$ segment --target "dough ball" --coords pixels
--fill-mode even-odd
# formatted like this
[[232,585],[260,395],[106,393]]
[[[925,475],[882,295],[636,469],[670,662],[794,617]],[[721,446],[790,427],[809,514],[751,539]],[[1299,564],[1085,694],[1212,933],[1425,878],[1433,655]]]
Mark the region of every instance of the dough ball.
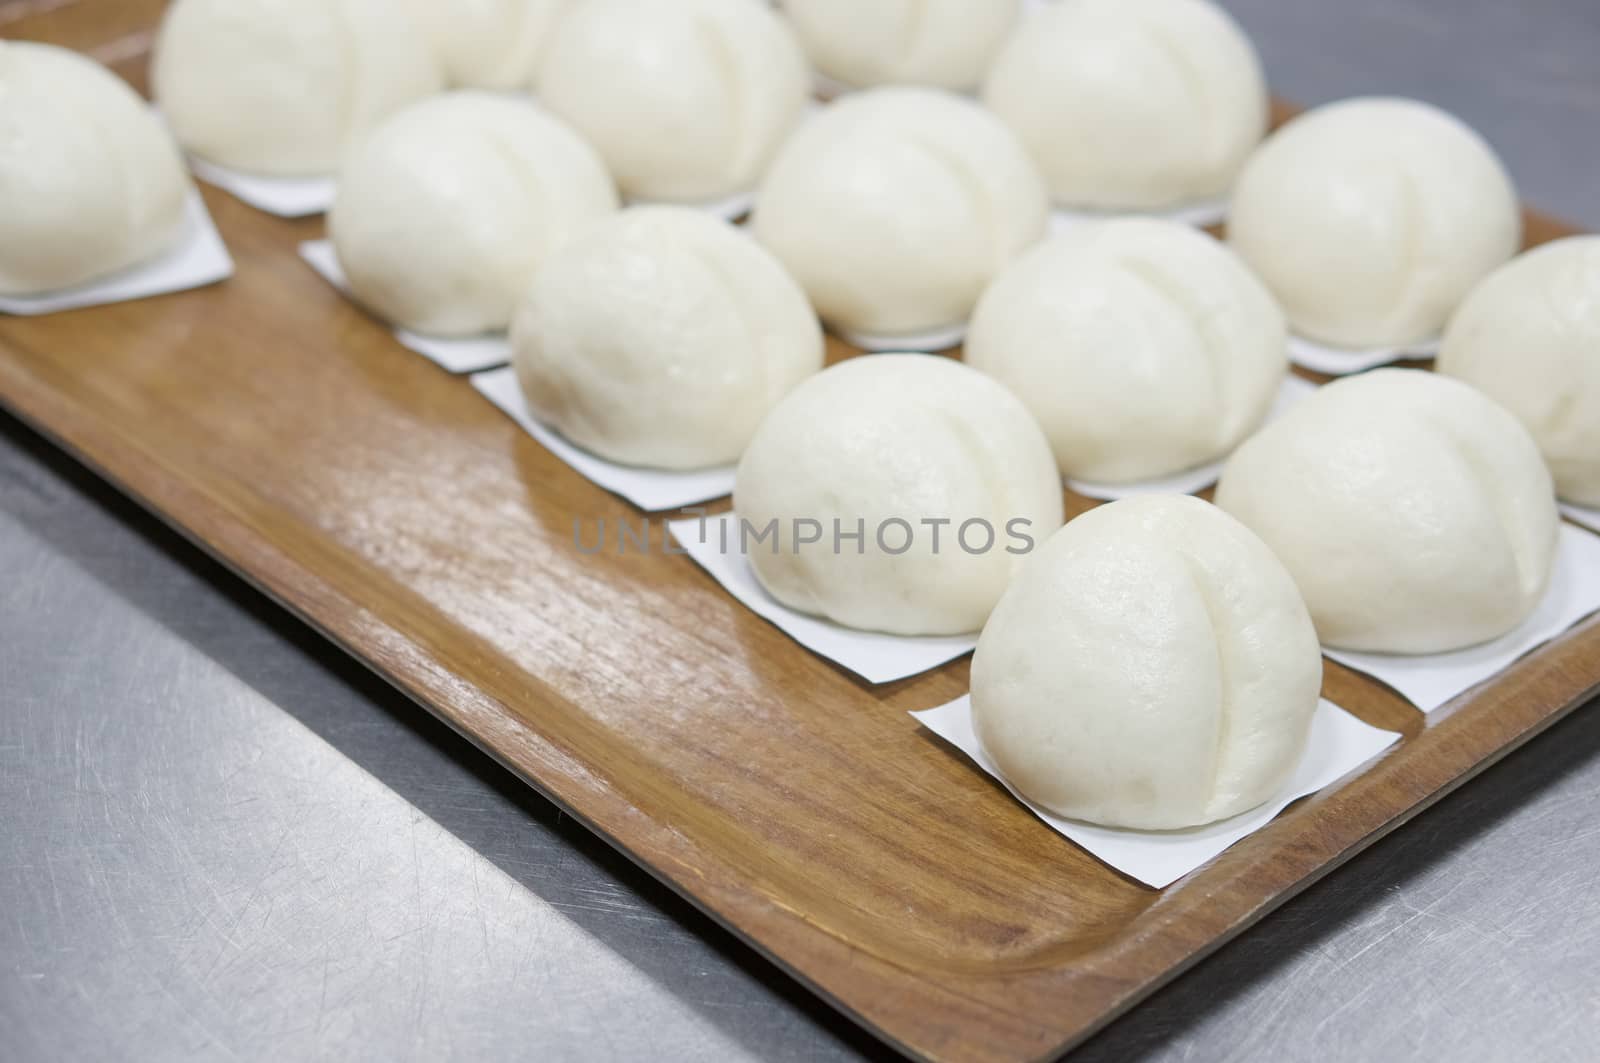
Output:
[[1003,597],[983,632],[972,665],[972,708],[977,736],[1001,773],[1025,798],[1057,815],[1113,827],[1156,830],[1191,828],[1247,811],[1272,797],[1292,774],[1302,755],[1319,698],[1323,661],[1310,617],[1290,575],[1261,540],[1218,508],[1189,496],[1152,496],[1107,504],[1076,518],[1043,545]]
[[443,73],[452,86],[504,90],[530,88],[556,23],[577,0],[410,0],[411,14],[430,36]]
[[1045,235],[1050,207],[1042,179],[1015,137],[994,117],[970,100],[929,88],[879,88],[842,98],[808,121],[784,147],[762,187],[752,224],[757,237],[795,274],[825,321],[849,330],[901,336],[966,322],[986,285],[1023,250]]
[[1225,466],[1215,501],[1258,534],[1282,559],[1301,588],[1323,643],[1346,650],[1423,655],[1458,649],[1500,637],[1530,616],[1546,589],[1554,557],[1559,522],[1551,479],[1532,437],[1515,417],[1464,383],[1431,373],[1390,369],[1342,379],[1321,389],[1244,443]]
[[1058,0],[1034,15],[1010,41],[994,65],[983,91],[984,102],[1017,132],[1041,166],[1056,202],[1078,207],[1141,210],[1175,206],[1225,195],[1268,128],[1268,95],[1261,63],[1248,37],[1226,12],[1207,0]]
[[873,0],[784,0],[783,7],[814,66],[823,74],[848,86],[869,87],[887,84],[918,84],[960,91],[976,89],[1018,20],[1021,0]]
[[176,145],[142,99],[117,76],[86,57],[51,45],[0,41],[0,294],[23,295],[68,288],[145,261],[170,247],[185,232],[185,204],[191,185]]
[[542,101],[596,144],[627,198],[697,204],[752,190],[785,137],[801,118],[809,97],[809,79],[803,54],[789,27],[762,3],[741,0],[582,0],[558,27],[549,46],[537,87]]
[[[953,360],[918,353],[861,356],[836,365],[801,385],[762,422],[738,469],[734,505],[745,527],[757,534],[773,529],[775,537],[746,543],[754,571],[766,590],[787,606],[853,628],[905,635],[959,634],[980,629],[1029,550],[1062,524],[1064,498],[1047,440],[1021,403],[995,381]],[[814,531],[819,541],[802,543]]]
[[516,370],[532,411],[573,441],[601,456],[632,465],[686,470],[729,464],[738,459],[762,420],[782,397],[823,367],[822,330],[797,285],[768,253],[741,231],[700,211],[678,207],[637,207],[611,218],[552,256],[521,303],[513,331]]
[[1230,451],[1265,419],[1288,368],[1284,317],[1264,287],[1223,244],[1188,226],[1164,221],[1129,219],[1075,228],[1033,249],[1002,273],[979,302],[965,348],[967,363],[1001,381],[1029,407],[1049,437],[1064,475],[1113,484],[1148,479],[1211,462]]
[[442,75],[425,34],[409,16],[383,0],[175,0],[166,12],[156,43],[152,75],[155,97],[180,142],[188,151],[215,164],[267,175],[317,175],[337,172],[345,146],[393,111],[442,89]]
[[1496,271],[1470,294],[1450,323],[1439,355],[1438,370],[1471,384],[1516,415],[1533,434],[1553,474],[1559,496],[1584,506],[1600,506],[1600,236],[1570,238],[1535,249]]
[[519,300],[550,253],[580,231],[618,209],[615,189],[598,156],[572,131],[525,100],[488,93],[460,92],[437,96],[407,108],[388,119],[351,151],[329,219],[329,231],[354,296],[382,317],[417,332],[445,336],[465,336],[506,329]]
[[1366,97],[1328,105],[1300,117],[1272,136],[1248,163],[1236,187],[1229,222],[1229,241],[1275,293],[1296,331],[1311,339],[1350,349],[1401,346],[1435,338],[1469,289],[1517,252],[1521,239],[1521,216],[1512,182],[1491,148],[1473,130],[1442,110],[1412,100]]

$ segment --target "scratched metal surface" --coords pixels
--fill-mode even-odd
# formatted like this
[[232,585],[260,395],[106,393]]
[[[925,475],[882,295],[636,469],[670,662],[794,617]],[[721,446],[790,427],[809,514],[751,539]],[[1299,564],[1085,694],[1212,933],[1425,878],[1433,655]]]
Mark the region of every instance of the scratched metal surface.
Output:
[[[0,417],[0,1058],[88,1060],[226,1058],[846,1059],[875,1052],[872,1043],[418,711],[8,419]],[[1600,827],[1600,717],[1591,706],[1338,872],[1091,1042],[1075,1059],[1589,1059],[1600,1016]],[[1458,110],[1506,151],[1530,201],[1592,227],[1600,227],[1600,5],[1591,0],[1230,0],[1261,43],[1279,91],[1308,103],[1369,90],[1417,94]]]

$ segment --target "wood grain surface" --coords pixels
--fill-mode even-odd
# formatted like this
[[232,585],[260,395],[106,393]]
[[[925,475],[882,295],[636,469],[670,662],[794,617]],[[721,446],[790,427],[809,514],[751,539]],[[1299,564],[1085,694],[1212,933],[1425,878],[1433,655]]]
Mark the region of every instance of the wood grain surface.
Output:
[[[1600,690],[1600,623],[1592,620],[1427,720],[1387,689],[1330,662],[1324,694],[1369,721],[1406,737],[1363,772],[1299,804],[1186,879],[1159,893],[1126,879],[1058,837],[907,715],[966,692],[967,661],[903,682],[872,688],[808,652],[728,597],[685,556],[578,554],[572,522],[639,520],[639,511],[583,480],[470,389],[412,353],[318,279],[295,255],[297,242],[321,235],[321,222],[271,219],[208,187],[204,195],[239,265],[232,281],[202,291],[33,319],[0,318],[0,401],[475,741],[478,745],[825,997],[904,1051],[938,1060],[1028,1060],[1061,1053],[1361,848],[1389,831]],[[0,34],[59,42],[106,59],[139,87],[158,0],[0,1]],[[1530,239],[1539,243],[1569,230],[1530,214]],[[856,353],[831,340],[834,360]],[[1093,505],[1069,495],[1070,514]]]

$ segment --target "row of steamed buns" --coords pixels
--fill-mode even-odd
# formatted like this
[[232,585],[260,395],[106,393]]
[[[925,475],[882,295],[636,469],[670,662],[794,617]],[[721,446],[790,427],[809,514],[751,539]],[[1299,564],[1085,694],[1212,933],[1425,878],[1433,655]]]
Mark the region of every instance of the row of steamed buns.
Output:
[[[588,449],[623,462],[683,469],[740,459],[734,505],[745,527],[774,537],[749,550],[756,577],[779,602],[853,628],[909,634],[983,631],[971,671],[974,724],[997,768],[1027,799],[1060,815],[1120,827],[1175,830],[1238,814],[1273,796],[1301,758],[1322,685],[1321,644],[1401,654],[1448,651],[1501,636],[1532,613],[1552,576],[1558,522],[1551,477],[1526,426],[1535,427],[1567,494],[1600,499],[1600,243],[1572,241],[1507,264],[1521,240],[1516,198],[1494,153],[1453,118],[1403,100],[1347,103],[1297,123],[1252,158],[1265,126],[1265,95],[1250,47],[1221,14],[1201,3],[1068,3],[1013,37],[977,105],[933,92],[886,88],[837,103],[788,139],[733,139],[749,151],[712,150],[648,107],[610,117],[587,85],[541,98],[599,150],[589,157],[550,121],[540,159],[571,158],[568,185],[542,185],[586,231],[492,292],[473,283],[479,244],[467,243],[461,271],[431,270],[454,233],[489,215],[450,209],[488,163],[429,169],[437,147],[470,161],[479,139],[450,132],[496,121],[483,99],[441,99],[389,124],[353,155],[330,229],[358,296],[397,324],[452,333],[499,327],[511,305],[518,374],[532,410]],[[1348,345],[1426,340],[1451,321],[1442,365],[1496,393],[1526,424],[1467,386],[1435,376],[1389,371],[1332,386],[1258,434],[1284,373],[1288,320],[1301,332]],[[1005,4],[925,5],[918,80],[971,88],[1010,29]],[[1235,450],[1212,505],[1183,497],[1114,503],[1064,525],[1059,475],[1127,482],[1202,463]],[[1048,205],[1153,208],[1227,192],[1237,180],[1232,247],[1173,223],[1122,220],[1041,241]],[[911,354],[856,360],[822,373],[817,313],[837,327],[895,334],[971,319],[965,365]],[[824,4],[790,8],[823,72],[856,85],[908,79],[905,39],[864,26],[839,56],[817,45]],[[748,235],[683,209],[614,209],[595,175],[605,166],[629,198],[698,199],[741,190],[766,150],[775,152]],[[503,120],[524,129],[545,119],[504,109]],[[1043,544],[1035,551],[1007,550],[1014,532]],[[800,544],[797,518],[813,520],[817,543]],[[438,210],[438,227],[400,218]],[[661,91],[652,71],[634,97]]]
[[[800,117],[814,86],[811,69],[844,88],[913,84],[961,92],[978,92],[1034,151],[1057,200],[1085,205],[1147,207],[1222,194],[1266,129],[1266,94],[1260,65],[1249,41],[1225,13],[1207,4],[1083,0],[1048,12],[1023,32],[1024,0],[786,0],[776,15],[763,0],[742,4],[721,0],[401,0],[178,0],[157,40],[154,90],[186,148],[213,162],[261,174],[321,175],[336,170],[349,143],[387,114],[447,87],[536,92],[547,107],[587,136],[610,164],[625,196],[653,200],[712,200],[752,188]],[[1133,169],[1115,153],[1137,141],[1149,154]]]
[[[1261,64],[1248,38],[1225,12],[1205,0],[1066,0],[1024,15],[1017,0],[892,0],[871,5],[829,0],[788,0],[780,14],[757,0],[485,0],[464,4],[377,5],[368,0],[295,0],[287,5],[231,0],[177,0],[158,39],[152,84],[181,144],[207,161],[270,174],[344,170],[362,139],[389,114],[446,86],[534,89],[542,108],[582,138],[604,164],[611,183],[579,164],[538,166],[531,175],[489,166],[504,183],[540,179],[588,188],[582,207],[516,239],[549,247],[610,185],[628,202],[702,203],[758,191],[757,233],[801,281],[825,321],[855,332],[904,336],[964,322],[988,279],[1046,232],[1050,206],[1150,211],[1234,194],[1232,242],[1274,290],[1301,334],[1344,347],[1410,344],[1434,336],[1469,285],[1517,250],[1521,223],[1512,186],[1492,150],[1451,117],[1411,101],[1361,101],[1325,110],[1258,153],[1270,110]],[[809,65],[855,87],[913,84],[938,90],[880,92],[842,102],[808,123]],[[410,308],[408,326],[448,334],[505,326],[504,299],[496,313],[430,315],[426,306]],[[446,152],[473,128],[450,135],[443,115],[411,121],[405,134]],[[487,118],[477,135],[481,155],[508,136]],[[535,152],[555,137],[510,136]],[[979,102],[944,91],[981,88]],[[545,219],[569,205],[547,203]]]
[[[999,768],[1026,797],[1063,815],[1126,827],[1179,828],[1234,814],[1269,797],[1299,758],[1321,683],[1320,644],[1392,653],[1435,653],[1492,639],[1524,620],[1549,583],[1558,526],[1551,473],[1569,499],[1600,503],[1600,245],[1570,240],[1508,262],[1519,240],[1513,194],[1493,153],[1459,123],[1421,105],[1387,100],[1340,104],[1294,122],[1246,162],[1234,205],[1233,248],[1173,223],[1130,220],[1083,226],[1043,242],[1048,166],[1007,123],[974,102],[931,89],[885,88],[836,102],[775,148],[750,234],[683,207],[617,208],[624,166],[579,118],[508,97],[456,91],[377,116],[354,32],[326,58],[354,78],[329,97],[309,71],[296,100],[338,113],[342,182],[330,229],[358,296],[396,324],[445,335],[512,327],[519,379],[534,411],[588,450],[627,464],[684,469],[739,461],[734,509],[754,529],[804,518],[860,537],[806,549],[751,549],[756,576],[780,602],[850,627],[908,635],[984,631],[973,666],[974,723]],[[0,45],[0,115],[14,131],[0,173],[0,244],[0,288],[66,276],[86,257],[102,272],[136,258],[118,233],[155,232],[188,192],[177,151],[131,90],[88,60],[43,46]],[[1286,327],[1326,337],[1316,321],[1361,325],[1351,342],[1399,341],[1447,329],[1440,366],[1483,390],[1438,375],[1390,370],[1332,384],[1258,432],[1284,368]],[[694,26],[688,52],[720,80],[713,102],[745,137],[769,112],[753,103],[770,63],[740,66],[746,47],[696,52],[730,25],[786,29],[755,0],[650,5],[641,25]],[[1018,28],[1006,49],[1063,48],[1043,27],[1093,15],[1169,57],[1227,21],[1200,0],[1067,1]],[[283,59],[262,43],[258,5],[179,0],[164,29],[158,88],[185,34],[212,18],[218,100],[233,82],[272,98],[287,82],[250,64]],[[1211,505],[1184,497],[1114,503],[1064,524],[1060,475],[1132,480],[1212,460],[1239,442]],[[966,364],[917,354],[855,359],[825,371],[819,315],[837,326],[897,333],[973,318]],[[1137,188],[1227,93],[1203,92],[1205,111],[1144,140],[1079,140],[1076,150]],[[747,139],[700,141],[661,119],[639,150],[685,144],[722,166]],[[372,6],[340,1],[271,25],[315,42],[330,10],[351,21]],[[671,96],[648,72],[678,63],[682,48],[617,48],[634,77]],[[259,107],[232,115],[303,144],[311,127]],[[1106,69],[1092,111],[1150,99]],[[631,0],[578,0],[574,10],[621,11]],[[1005,549],[1015,531],[1042,545],[1032,552]],[[462,70],[488,70],[483,54],[467,48]],[[628,77],[593,82],[602,97]]]
[[[365,284],[376,308],[421,333],[456,335],[503,329],[543,257],[615,201],[701,204],[759,192],[754,231],[800,282],[823,320],[843,330],[882,337],[923,335],[964,324],[993,277],[1046,234],[1051,206],[1144,212],[1232,194],[1231,244],[1274,293],[1298,334],[1341,347],[1402,346],[1434,337],[1468,288],[1517,250],[1521,224],[1511,183],[1488,145],[1449,115],[1408,100],[1356,100],[1317,111],[1263,144],[1269,106],[1259,58],[1238,25],[1208,0],[1057,0],[1025,15],[1018,0],[788,0],[780,13],[759,0],[408,0],[175,0],[160,28],[151,78],[157,102],[183,148],[206,162],[262,174],[342,173],[354,186],[344,193],[347,266],[392,253],[435,278]],[[62,240],[34,255],[45,226],[14,205],[32,245],[18,245],[8,291],[58,287],[153,254],[174,237],[181,175],[163,152],[119,132],[117,144],[66,142],[63,102],[22,120],[45,153],[15,153],[22,179],[61,184],[50,196],[74,234],[102,227],[122,253],[93,255],[95,240]],[[844,84],[900,86],[855,94],[809,117],[809,63]],[[477,92],[533,87],[546,121],[523,117]],[[948,90],[982,89],[977,101]],[[132,189],[114,178],[135,169]],[[402,187],[377,187],[393,172]]]
[[[1572,243],[1486,288],[1473,313],[1455,314],[1468,293],[1511,259],[1520,243],[1520,209],[1505,169],[1481,137],[1449,115],[1412,100],[1353,100],[1300,117],[1259,146],[1268,107],[1254,48],[1224,12],[1203,0],[1062,0],[1022,19],[1008,3],[925,3],[915,34],[899,6],[789,2],[785,17],[752,0],[578,0],[451,7],[455,79],[499,86],[537,83],[541,102],[463,90],[412,103],[351,140],[329,229],[355,296],[387,320],[422,334],[454,336],[512,329],[519,368],[533,410],[582,445],[617,462],[682,470],[736,461],[763,415],[821,359],[817,324],[894,338],[971,320],[965,358],[1018,393],[1045,429],[1063,474],[1110,485],[1159,477],[1223,457],[1263,423],[1285,372],[1287,330],[1351,346],[1410,343],[1438,336],[1454,315],[1442,362],[1516,410],[1539,436],[1569,500],[1600,501],[1593,374],[1574,339],[1591,326],[1592,245]],[[165,23],[154,79],[170,114],[188,50],[224,59],[227,70],[189,93],[214,102],[274,81],[239,73],[288,54],[233,26],[238,55],[202,32],[214,0],[178,0]],[[1058,202],[1148,207],[1234,189],[1227,246],[1175,224],[1120,222],[1047,239],[1050,187]],[[706,219],[617,208],[624,199],[715,196],[747,187],[764,173],[749,235]],[[916,77],[954,88],[984,84],[984,105],[938,88],[891,86],[853,93],[802,119],[809,80],[798,36],[819,68],[853,84]],[[1494,332],[1493,323],[1531,318],[1483,305],[1525,299],[1560,277],[1565,298],[1549,301],[1538,350]],[[496,48],[534,64],[537,73],[507,75]],[[254,96],[228,108],[230,115],[272,112]]]
[[[1323,682],[1322,646],[1400,655],[1439,654],[1491,641],[1525,622],[1548,593],[1555,569],[1560,525],[1552,478],[1531,435],[1515,416],[1463,381],[1421,370],[1383,369],[1327,384],[1242,444],[1225,465],[1212,504],[1190,496],[1150,495],[1107,504],[1066,522],[1058,472],[1047,437],[1017,393],[965,364],[929,354],[887,354],[850,359],[804,381],[765,418],[739,464],[734,494],[740,541],[762,586],[785,606],[857,629],[915,635],[981,631],[970,674],[975,732],[1000,773],[1033,804],[1070,818],[1137,830],[1187,828],[1241,813],[1277,794],[1304,754]],[[1519,303],[1537,307],[1542,294],[1522,291]],[[1600,361],[1591,333],[1586,358]]]
[[[1507,265],[1520,236],[1515,196],[1494,153],[1464,125],[1419,103],[1368,100],[1331,105],[1292,122],[1252,155],[1238,184],[1228,246],[1177,225],[1148,221],[1083,226],[1046,241],[1038,170],[1005,124],[971,100],[934,89],[891,87],[857,93],[827,107],[780,146],[748,231],[678,209],[619,209],[612,165],[571,125],[518,97],[461,91],[434,96],[380,120],[349,148],[329,229],[356,296],[394,324],[437,336],[512,329],[521,377],[533,410],[581,445],[620,463],[686,470],[735,462],[772,405],[822,363],[818,321],[893,335],[972,319],[965,358],[1018,393],[1045,431],[1064,475],[1104,483],[1144,481],[1224,456],[1261,425],[1286,370],[1286,328],[1326,335],[1308,321],[1362,322],[1392,339],[1447,331],[1440,366],[1481,386],[1535,431],[1567,500],[1598,503],[1595,245],[1573,240]],[[171,142],[130,89],[90,60],[44,45],[0,44],[6,153],[0,163],[0,291],[66,285],[87,259],[102,271],[121,267],[181,213],[188,183]],[[772,111],[746,100],[776,64],[739,65],[760,40],[794,42],[780,17],[755,0],[572,0],[559,20],[549,3],[451,4],[453,30],[478,43],[436,48],[492,83],[507,83],[491,46],[558,66],[567,36],[593,37],[592,91],[624,96],[613,116],[668,92],[680,65],[723,80],[702,107],[744,130]],[[156,85],[195,65],[211,72],[202,95],[219,101],[245,94],[232,118],[292,136],[310,120],[282,100],[330,108],[317,78],[373,34],[418,31],[393,8],[367,28],[358,0],[313,5],[297,20],[270,4],[177,0],[162,27]],[[1151,103],[1093,63],[1143,44],[1163,58],[1209,48],[1258,73],[1252,50],[1227,17],[1203,0],[1061,0],[1013,27],[1000,55],[1049,47],[1104,77],[1093,104],[1118,113]],[[916,41],[978,42],[977,16],[1008,4],[928,3]],[[1159,137],[1139,137],[1112,150],[1085,131],[1079,153],[1139,171]],[[356,63],[334,111],[357,127],[374,94],[360,87],[369,63]],[[833,6],[791,1],[788,11],[816,42]],[[1056,25],[1098,26],[1097,49],[1082,55]],[[646,144],[672,146],[684,125],[665,114]],[[1182,93],[1213,120],[1228,92]],[[843,77],[908,76],[834,64]],[[331,18],[342,50],[322,56]],[[486,33],[490,14],[524,21]]]

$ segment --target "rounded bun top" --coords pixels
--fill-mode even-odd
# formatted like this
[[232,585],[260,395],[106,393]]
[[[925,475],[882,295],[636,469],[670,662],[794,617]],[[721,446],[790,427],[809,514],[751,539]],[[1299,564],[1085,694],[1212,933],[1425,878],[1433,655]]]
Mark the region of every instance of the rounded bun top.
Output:
[[1194,228],[1165,220],[1127,219],[1076,227],[1032,249],[1000,275],[980,300],[966,344],[967,363],[1000,379],[1030,407],[1046,431],[1065,475],[1103,483],[1142,480],[1201,465],[1227,453],[1266,417],[1287,370],[1285,321],[1269,293],[1223,244]]
[[752,224],[755,233],[799,279],[824,320],[860,332],[903,335],[965,322],[987,283],[1014,257],[1045,234],[1050,207],[1041,176],[1016,139],[995,117],[970,100],[934,89],[891,87],[845,96],[806,122],[784,147],[762,187]]
[[1260,60],[1247,36],[1224,10],[1207,0],[1058,0],[1033,15],[1002,51],[984,86],[983,100],[1019,134],[1043,169],[1055,200],[1065,205],[1103,209],[1158,209],[1226,195],[1245,161],[1267,132],[1268,94]]
[[1558,518],[1551,477],[1531,436],[1513,415],[1464,383],[1426,371],[1388,369],[1342,379],[1320,389],[1244,443],[1228,461],[1216,491],[1217,503],[1257,533],[1281,557],[1301,588],[1324,644],[1348,650],[1412,654],[1450,651],[1501,636],[1528,617],[1546,589],[1555,552]]
[[1600,506],[1600,236],[1572,237],[1536,248],[1502,267],[1474,289],[1452,319],[1440,349],[1437,370],[1470,383],[1518,416],[1534,435],[1552,471],[1560,497],[1581,505]]
[[13,295],[34,294],[70,287],[133,265],[166,250],[184,231],[185,203],[192,187],[176,144],[142,99],[120,78],[92,60],[68,50],[44,44],[0,41],[0,256],[0,292]]
[[1072,520],[1041,547],[1003,597],[982,634],[972,665],[972,708],[977,735],[1003,776],[1028,800],[1059,815],[1119,828],[1180,830],[1234,815],[1263,803],[1282,786],[1299,761],[1317,705],[1322,675],[1321,652],[1304,604],[1284,567],[1256,536],[1216,507],[1189,496],[1152,496],[1107,504]]
[[888,84],[918,84],[954,90],[975,89],[1018,20],[1022,0],[880,0],[866,5],[857,0],[784,0],[783,9],[797,32],[813,64],[824,75],[846,85],[865,88]]
[[381,0],[174,0],[163,20],[155,46],[152,77],[156,99],[181,144],[192,153],[223,166],[270,175],[318,175],[336,172],[346,146],[390,113],[444,87],[440,67],[422,27],[392,3]]
[[392,115],[351,151],[327,225],[355,296],[389,321],[420,332],[438,335],[470,335],[507,328],[515,306],[545,258],[574,235],[617,209],[616,191],[598,156],[575,133],[528,101],[486,92],[456,92],[435,96]]
[[1360,98],[1324,106],[1301,116],[1273,135],[1246,165],[1236,188],[1229,221],[1229,240],[1281,301],[1295,329],[1308,338],[1347,348],[1402,346],[1436,337],[1462,299],[1477,282],[1516,253],[1521,241],[1521,216],[1512,182],[1492,149],[1477,133],[1449,114],[1427,104],[1400,98]]
[[[808,379],[783,400],[760,426],[738,469],[734,503],[738,516],[759,530],[777,521],[781,547],[751,546],[752,567],[770,594],[790,607],[855,628],[908,635],[965,633],[979,629],[1010,580],[1030,542],[1050,534],[1062,521],[1063,493],[1047,441],[1022,404],[997,382],[951,359],[919,354],[884,354],[853,358]],[[790,542],[796,521],[814,521],[823,538],[809,547]],[[862,538],[834,543],[835,526]]]
[[686,203],[706,202],[750,191],[805,110],[810,88],[804,56],[790,28],[763,3],[741,0],[582,0],[559,22],[550,42],[538,81],[540,100],[589,139],[608,163],[624,194],[634,200]]
[[635,207],[599,224],[550,258],[523,299],[513,330],[516,368],[531,410],[573,441],[607,458],[635,465],[689,469],[736,462],[765,415],[785,394],[822,367],[824,350],[821,328],[798,286],[769,254],[740,230],[701,211],[676,207]]

